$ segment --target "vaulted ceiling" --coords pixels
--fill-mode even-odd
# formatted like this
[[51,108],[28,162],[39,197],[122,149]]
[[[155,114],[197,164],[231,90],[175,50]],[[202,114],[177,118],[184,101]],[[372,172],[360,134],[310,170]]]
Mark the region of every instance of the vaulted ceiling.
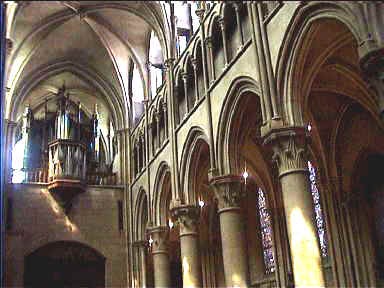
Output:
[[[118,127],[127,125],[129,109],[129,69],[132,60],[138,66],[145,80],[147,76],[145,66],[147,59],[150,33],[153,29],[159,37],[165,56],[168,33],[163,4],[157,1],[25,1],[18,2],[11,21],[8,25],[7,34],[13,43],[12,51],[7,61],[7,80],[6,85],[8,92],[6,104],[6,117],[15,121],[26,105],[30,104],[37,114],[46,97],[51,97],[64,83],[74,100],[81,102],[86,111],[92,114],[94,105],[98,103],[99,111],[104,120],[111,119]],[[116,119],[125,119],[123,123],[116,124]]]

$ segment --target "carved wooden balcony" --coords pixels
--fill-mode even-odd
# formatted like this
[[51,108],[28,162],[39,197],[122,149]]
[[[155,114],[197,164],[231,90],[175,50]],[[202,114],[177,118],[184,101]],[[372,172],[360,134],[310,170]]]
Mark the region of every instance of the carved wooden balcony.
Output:
[[85,190],[86,180],[86,155],[87,151],[86,146],[82,143],[68,139],[57,139],[48,144],[49,157],[48,178],[48,189],[66,210],[70,208],[73,197]]

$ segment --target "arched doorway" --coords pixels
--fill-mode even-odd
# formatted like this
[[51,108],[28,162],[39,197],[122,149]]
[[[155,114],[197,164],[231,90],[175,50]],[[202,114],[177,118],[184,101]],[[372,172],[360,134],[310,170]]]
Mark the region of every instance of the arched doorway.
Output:
[[45,245],[25,257],[24,287],[36,288],[53,287],[57,288],[72,287],[105,287],[105,258],[95,250],[82,244],[76,242],[60,241]]

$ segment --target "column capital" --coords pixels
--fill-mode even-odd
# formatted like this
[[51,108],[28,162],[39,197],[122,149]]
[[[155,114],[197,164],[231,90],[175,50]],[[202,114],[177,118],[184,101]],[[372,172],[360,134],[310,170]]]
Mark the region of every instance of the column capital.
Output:
[[220,212],[227,210],[240,209],[240,201],[244,194],[244,190],[245,181],[242,176],[234,175],[224,175],[222,176],[217,176],[210,179],[210,186],[214,188],[215,196],[218,200],[219,208]]
[[169,68],[173,67],[175,59],[173,58],[169,58],[165,60],[164,63],[164,64],[167,69],[171,69]]
[[17,122],[11,120],[5,119],[4,118],[5,126],[6,124],[9,128],[17,126]]
[[6,38],[6,43],[5,41],[6,49],[6,55],[9,56],[10,56],[11,52],[12,54],[13,44],[13,40],[9,38]]
[[172,218],[174,218],[177,225],[179,225],[180,229],[180,237],[181,237],[189,235],[197,235],[198,226],[200,214],[200,210],[197,206],[191,205],[180,205],[173,207],[171,210]]
[[209,36],[205,38],[204,40],[205,46],[206,44],[208,48],[212,48],[212,40],[211,36]]
[[272,148],[273,152],[272,160],[276,163],[279,170],[279,178],[289,173],[302,172],[307,173],[308,171],[306,153],[306,149],[308,138],[306,127],[285,127],[283,128],[271,130],[264,138],[264,145],[268,145]]
[[151,236],[153,241],[151,245],[152,249],[152,254],[168,254],[168,246],[169,228],[166,226],[157,226],[153,227],[153,226],[147,228],[147,233]]
[[183,72],[181,73],[182,79],[185,83],[188,79],[188,72]]
[[225,27],[225,22],[223,17],[219,17],[218,22],[219,23],[222,30],[223,31]]
[[148,242],[144,240],[140,240],[132,242],[132,246],[136,248],[147,248],[148,244]]
[[195,71],[197,71],[198,65],[198,59],[196,58],[192,58],[191,61],[193,67]]

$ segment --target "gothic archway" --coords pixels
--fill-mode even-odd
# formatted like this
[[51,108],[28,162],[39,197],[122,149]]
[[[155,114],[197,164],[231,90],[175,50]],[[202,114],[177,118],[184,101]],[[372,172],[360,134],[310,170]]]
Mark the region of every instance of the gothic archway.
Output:
[[92,248],[77,242],[65,241],[58,241],[46,245],[36,250],[25,257],[25,262],[24,283],[25,287],[37,288],[52,287],[62,288],[67,287],[105,287],[105,262],[106,258]]

